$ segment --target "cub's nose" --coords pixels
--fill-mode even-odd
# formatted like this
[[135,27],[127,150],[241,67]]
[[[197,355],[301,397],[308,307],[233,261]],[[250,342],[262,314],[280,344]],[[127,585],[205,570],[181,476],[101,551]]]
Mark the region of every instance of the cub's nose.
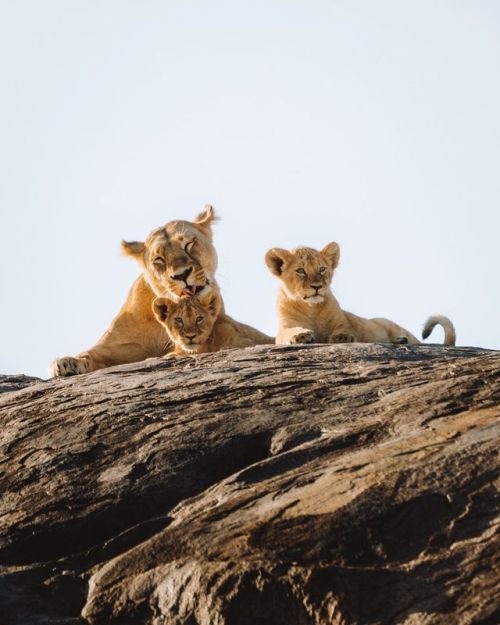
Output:
[[187,279],[189,275],[190,275],[192,271],[192,267],[186,268],[183,272],[172,275],[172,279],[186,282],[187,284]]
[[191,343],[193,340],[196,336],[196,334],[192,335],[185,335],[185,336]]
[[320,291],[318,290],[323,286],[321,285],[311,285],[311,288],[315,290],[316,290],[316,292]]

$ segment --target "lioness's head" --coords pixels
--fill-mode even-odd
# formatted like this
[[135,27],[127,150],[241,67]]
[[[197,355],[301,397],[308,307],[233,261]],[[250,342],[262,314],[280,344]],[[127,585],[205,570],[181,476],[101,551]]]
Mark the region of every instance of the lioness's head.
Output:
[[297,248],[291,251],[279,248],[273,248],[267,252],[265,259],[270,271],[281,280],[284,290],[290,299],[304,301],[310,304],[315,304],[323,302],[333,276],[334,271],[338,264],[340,251],[337,243],[331,242],[320,251],[305,247]]
[[204,210],[191,222],[178,220],[167,223],[164,227],[154,230],[144,242],[122,242],[122,248],[125,254],[132,256],[143,266],[145,278],[157,296],[167,293],[174,300],[199,293],[209,291],[217,266],[217,255],[212,242],[211,225],[216,218],[212,206],[207,205]]
[[166,329],[172,341],[188,352],[197,352],[200,348],[209,338],[220,310],[221,304],[219,296],[215,293],[210,293],[189,297],[185,297],[176,302],[163,297],[156,298],[153,302],[153,311],[157,319]]

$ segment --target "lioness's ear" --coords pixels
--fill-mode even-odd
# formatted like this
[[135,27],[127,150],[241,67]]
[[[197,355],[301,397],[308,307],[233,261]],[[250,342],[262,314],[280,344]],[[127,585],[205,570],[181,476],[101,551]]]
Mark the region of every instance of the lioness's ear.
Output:
[[134,257],[137,259],[142,258],[143,252],[144,254],[145,247],[144,243],[136,241],[131,242],[123,241],[121,243],[122,250],[125,255]]
[[336,268],[339,262],[340,254],[340,250],[339,245],[335,242],[329,242],[320,252],[329,260],[332,270]]
[[268,267],[273,274],[279,277],[282,274],[283,266],[286,262],[290,260],[292,256],[291,252],[284,249],[278,248],[273,248],[267,252],[265,257],[265,261]]
[[168,315],[168,307],[169,301],[167,298],[159,297],[153,301],[152,308],[154,313],[156,317],[159,322],[165,322]]
[[205,228],[210,228],[214,221],[218,219],[212,206],[208,204],[204,207],[204,210],[197,215],[194,220],[194,223]]

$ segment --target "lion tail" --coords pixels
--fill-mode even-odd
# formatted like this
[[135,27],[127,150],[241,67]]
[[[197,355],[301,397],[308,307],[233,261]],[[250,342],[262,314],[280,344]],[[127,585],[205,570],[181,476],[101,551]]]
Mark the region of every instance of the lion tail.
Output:
[[435,315],[428,318],[424,325],[422,333],[422,338],[427,339],[430,335],[436,325],[440,325],[444,330],[445,335],[443,344],[449,346],[454,346],[456,342],[456,332],[451,320],[444,316],[440,315]]

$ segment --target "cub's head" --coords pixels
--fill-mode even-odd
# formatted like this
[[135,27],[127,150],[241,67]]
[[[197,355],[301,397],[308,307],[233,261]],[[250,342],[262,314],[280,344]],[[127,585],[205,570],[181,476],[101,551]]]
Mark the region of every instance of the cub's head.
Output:
[[221,302],[219,297],[216,293],[210,292],[205,294],[189,297],[185,297],[176,302],[163,297],[156,298],[153,302],[153,311],[157,319],[166,329],[172,341],[188,352],[197,352],[208,339],[221,308]]
[[297,248],[291,251],[278,248],[274,248],[268,251],[265,258],[267,265],[271,272],[279,278],[288,297],[293,300],[304,301],[310,304],[315,304],[323,302],[339,260],[340,251],[337,243],[331,242],[320,251],[305,247]]
[[122,242],[122,248],[125,254],[136,258],[144,270],[144,276],[156,295],[166,294],[175,301],[182,297],[210,291],[210,285],[213,281],[217,265],[217,255],[212,242],[211,226],[216,218],[212,206],[207,205],[204,210],[192,222],[184,221],[171,221],[164,226],[153,231],[144,242]]

